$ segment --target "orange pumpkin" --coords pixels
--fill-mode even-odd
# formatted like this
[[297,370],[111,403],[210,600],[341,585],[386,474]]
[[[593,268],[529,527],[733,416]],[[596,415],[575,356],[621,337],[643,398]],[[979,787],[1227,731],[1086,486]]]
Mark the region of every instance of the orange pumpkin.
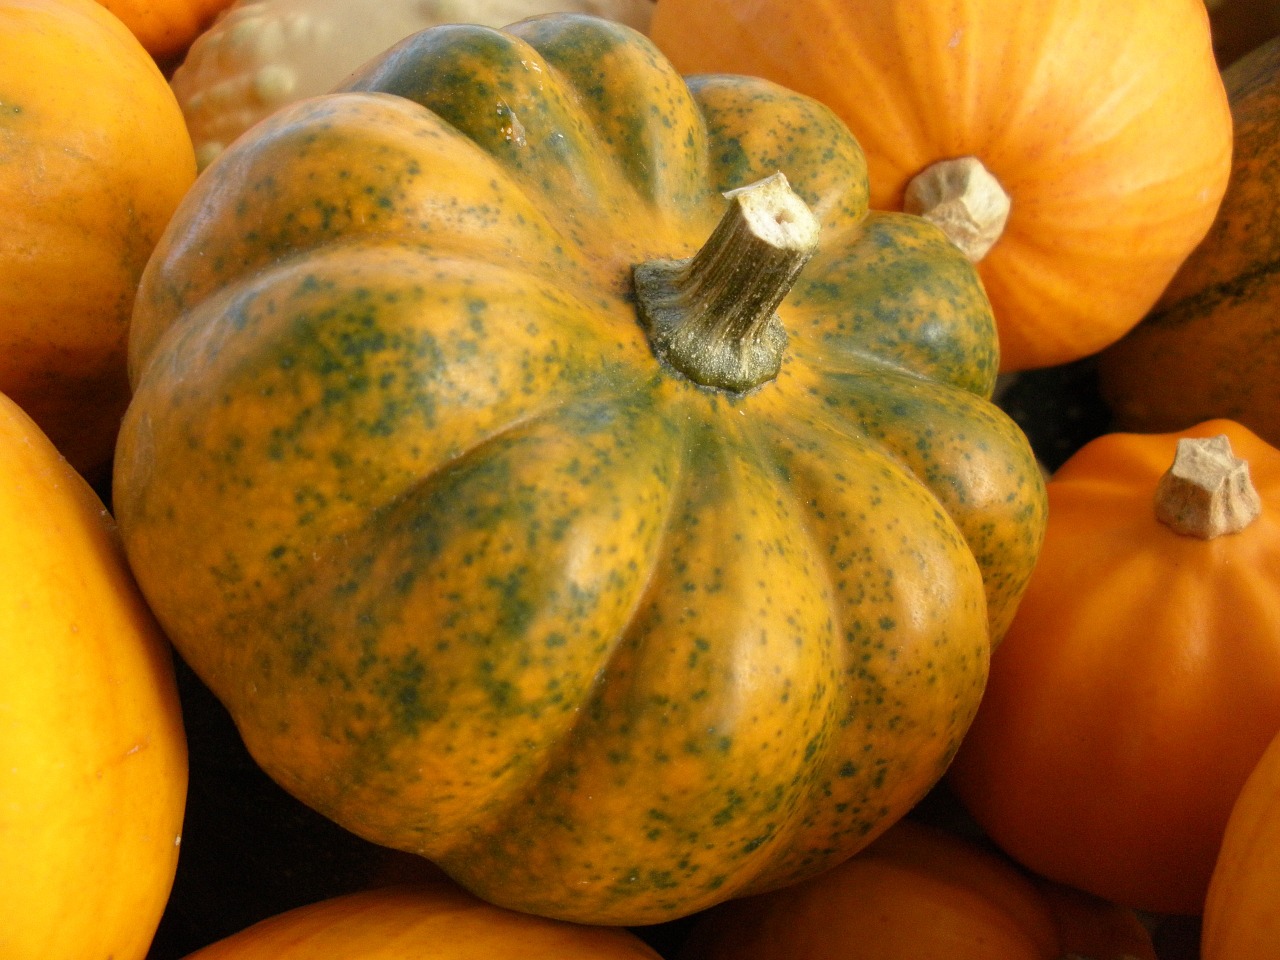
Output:
[[17,406],[0,394],[0,698],[0,955],[5,960],[139,960],[145,955],[166,902],[176,867],[187,780],[186,747],[169,647],[132,581],[113,523],[94,493]]
[[[1010,199],[1002,232],[978,265],[999,323],[1003,370],[1055,365],[1096,352],[1138,322],[1209,226],[1226,186],[1231,150],[1230,119],[1202,0],[1071,0],[952,2],[937,0],[752,0],[659,0],[650,26],[651,36],[682,72],[739,72],[767,77],[825,102],[849,125],[868,155],[873,209],[902,209],[916,194],[910,183],[927,169],[943,203],[920,205],[959,232],[999,230],[999,193]],[[976,157],[984,172],[934,164]]]
[[1059,960],[1067,956],[1087,956],[1095,960],[1156,960],[1150,937],[1134,913],[1074,890],[1030,878],[1005,859],[970,840],[914,821],[903,819],[853,859],[798,885],[717,907],[700,918],[683,947],[683,960]]
[[195,177],[195,156],[177,101],[153,60],[123,25],[94,0],[0,0],[0,195],[4,200],[0,255],[0,390],[21,405],[77,468],[89,475],[102,472],[110,460],[116,429],[128,399],[125,344],[134,294],[149,254],[175,207]]
[[1273,960],[1280,940],[1280,820],[1280,734],[1276,735],[1246,782],[1233,807],[1209,887],[1204,914],[1201,950],[1202,960]]
[[[1280,723],[1280,452],[1234,421],[1210,421],[1177,435],[1106,434],[1083,447],[1051,478],[1047,535],[1031,581],[1004,642],[993,658],[990,681],[976,719],[948,773],[951,785],[972,815],[1006,851],[1037,872],[1130,906],[1171,913],[1199,913],[1232,802]],[[1206,539],[1174,531],[1181,518],[1203,510],[1223,516],[1221,492],[1242,509],[1250,502],[1239,459],[1245,460],[1262,511],[1242,528]],[[1226,436],[1235,459],[1218,440],[1204,446],[1179,441]],[[1203,477],[1190,468],[1202,457],[1211,468]]]
[[277,915],[194,953],[187,960],[329,960],[338,956],[350,960],[501,960],[659,960],[658,956],[636,936],[622,929],[577,925],[510,911],[487,904],[446,881],[374,889],[333,898]]
[[1177,430],[1210,418],[1230,418],[1247,426],[1272,444],[1280,444],[1280,352],[1275,347],[1280,325],[1280,218],[1275,212],[1280,201],[1280,35],[1223,71],[1234,121],[1235,148],[1230,183],[1211,231],[1185,262],[1145,321],[1100,355],[1097,364],[1099,390],[1113,414],[1117,429],[1148,432]]
[[159,60],[178,59],[196,38],[213,23],[219,13],[231,5],[232,0],[97,0],[120,19],[138,39],[147,51]]

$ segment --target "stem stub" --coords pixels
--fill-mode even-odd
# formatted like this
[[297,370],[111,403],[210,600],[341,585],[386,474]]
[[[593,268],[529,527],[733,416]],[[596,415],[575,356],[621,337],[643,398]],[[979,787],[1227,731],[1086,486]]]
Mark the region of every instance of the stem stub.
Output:
[[1222,434],[1209,438],[1179,438],[1174,463],[1158,482],[1155,503],[1157,518],[1180,534],[1206,539],[1237,532],[1248,526],[1261,513],[1261,500],[1252,483],[1247,461],[1235,456],[1226,435]]
[[968,156],[935,162],[913,178],[908,185],[904,199],[904,211],[923,217],[939,226],[955,246],[959,248],[972,263],[981,261],[1002,235],[1011,209],[1010,196],[977,157]]
[[730,206],[704,245],[692,258],[651,260],[634,266],[633,275],[639,316],[656,354],[699,385],[741,393],[773,379],[779,373],[787,337],[775,311],[818,246],[819,222],[780,172],[754,183],[725,193]]

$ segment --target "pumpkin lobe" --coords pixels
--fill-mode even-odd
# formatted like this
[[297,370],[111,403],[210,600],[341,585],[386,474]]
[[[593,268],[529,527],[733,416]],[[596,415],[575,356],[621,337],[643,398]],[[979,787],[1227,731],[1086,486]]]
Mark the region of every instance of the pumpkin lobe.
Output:
[[1178,442],[1174,462],[1158,483],[1155,503],[1157,518],[1180,534],[1206,539],[1237,532],[1248,526],[1261,512],[1260,498],[1251,480],[1248,462],[1234,455],[1228,437],[1221,434],[1210,438],[1181,438]]
[[786,344],[786,333],[775,311],[817,248],[819,221],[779,173],[724,194],[730,206],[702,248],[690,258],[648,260],[633,267],[638,314],[656,354],[697,384],[742,393],[777,377]]

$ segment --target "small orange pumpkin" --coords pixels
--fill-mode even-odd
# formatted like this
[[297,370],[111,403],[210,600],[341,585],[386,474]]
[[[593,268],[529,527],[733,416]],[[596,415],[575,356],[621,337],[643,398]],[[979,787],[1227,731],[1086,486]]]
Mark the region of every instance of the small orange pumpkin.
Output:
[[[972,815],[1008,853],[1038,873],[1131,906],[1164,913],[1199,913],[1232,803],[1280,723],[1280,452],[1240,425],[1220,419],[1178,434],[1106,434],[1083,447],[1051,478],[1047,535],[1029,587],[993,663],[987,694],[949,772],[949,782]],[[1240,530],[1207,538],[1176,532],[1172,525],[1203,507],[1212,515],[1230,515],[1204,488],[1238,489],[1237,506],[1250,501],[1239,458],[1243,458],[1262,511]],[[1188,470],[1188,459],[1213,461],[1208,477]]]
[[858,855],[825,873],[795,886],[716,907],[699,918],[683,948],[682,960],[1057,960],[1069,956],[1087,956],[1096,960],[1156,960],[1149,934],[1133,912],[1068,888],[1029,877],[1005,859],[977,843],[923,823],[903,819]]
[[960,236],[971,231],[994,244],[983,257],[980,242],[971,246],[1000,327],[1003,370],[1055,365],[1094,353],[1140,321],[1183,260],[1208,229],[1226,186],[1231,150],[1230,119],[1223,85],[1214,59],[1204,0],[991,0],[957,3],[940,0],[751,0],[659,0],[651,23],[650,36],[682,72],[738,72],[765,77],[825,102],[848,124],[868,155],[872,208],[900,210],[917,199],[911,182],[927,171],[945,202],[936,206],[921,189],[920,206]]
[[1136,328],[1100,355],[1097,366],[1101,393],[1114,415],[1118,430],[1171,431],[1214,417],[1236,419],[1273,444],[1280,444],[1280,352],[1275,346],[1280,330],[1280,203],[1280,35],[1223,71],[1234,121],[1235,148],[1230,182],[1216,219],[1207,236],[1184,263],[1154,309]]
[[85,481],[71,469],[25,413],[0,394],[0,694],[0,956],[7,960],[141,960],[146,954],[175,876],[187,781],[186,745],[170,650],[131,577],[111,518]]
[[103,474],[110,461],[116,430],[128,400],[125,347],[135,290],[154,244],[195,176],[195,156],[177,100],[153,60],[118,19],[93,0],[0,0],[0,196],[5,200],[0,245],[0,390],[24,408],[75,467],[87,475]]
[[1280,940],[1280,820],[1280,734],[1276,735],[1246,782],[1233,807],[1209,887],[1204,914],[1201,949],[1202,960],[1273,960]]
[[660,960],[637,936],[621,929],[577,925],[514,912],[487,904],[445,881],[388,887],[344,895],[295,909],[266,920],[192,954],[187,960],[326,960],[340,956],[348,960],[504,960]]

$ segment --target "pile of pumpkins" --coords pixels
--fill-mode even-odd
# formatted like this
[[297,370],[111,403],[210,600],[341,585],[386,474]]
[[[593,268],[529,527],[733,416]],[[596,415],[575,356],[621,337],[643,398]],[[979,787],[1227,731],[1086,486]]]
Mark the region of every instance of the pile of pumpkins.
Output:
[[[865,0],[480,0],[366,4],[353,0],[0,0],[0,510],[5,578],[0,590],[0,953],[6,960],[549,957],[609,960],[1122,960],[1263,960],[1280,940],[1280,26],[1267,1]],[[1062,371],[1097,413],[1065,451],[1038,442],[1063,408],[1017,409],[1006,398]],[[279,847],[295,823],[323,841],[286,850],[269,897],[238,868],[236,842]]]

